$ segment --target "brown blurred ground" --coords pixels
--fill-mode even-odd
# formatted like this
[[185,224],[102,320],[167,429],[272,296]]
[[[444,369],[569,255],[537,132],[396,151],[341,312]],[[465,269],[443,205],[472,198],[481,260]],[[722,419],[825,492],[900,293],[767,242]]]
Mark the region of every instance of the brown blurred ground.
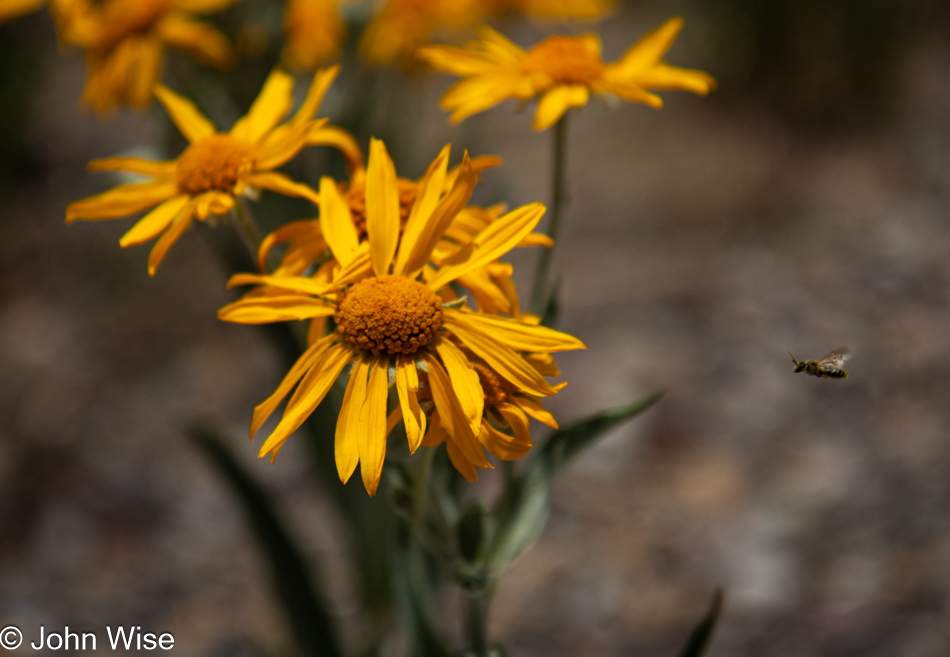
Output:
[[[654,3],[625,11],[602,28],[608,59],[672,12],[686,12],[687,27],[669,60],[713,71],[723,88],[709,99],[667,93],[665,110],[593,104],[572,118],[570,137],[570,206],[558,258],[564,276],[562,328],[583,338],[590,349],[558,358],[570,386],[549,405],[564,422],[666,388],[669,395],[646,415],[609,437],[569,471],[556,490],[554,516],[540,543],[512,569],[492,608],[492,634],[517,656],[673,655],[719,585],[727,591],[727,610],[711,656],[798,657],[802,655],[939,657],[950,652],[950,263],[950,47],[941,13],[894,14],[890,34],[887,3],[837,10],[874,49],[806,2],[798,24],[738,1],[722,4]],[[251,407],[270,392],[282,373],[278,356],[255,329],[218,323],[213,312],[232,297],[200,227],[180,241],[153,281],[145,275],[146,248],[120,250],[116,243],[130,221],[63,226],[65,203],[106,187],[106,177],[84,174],[84,162],[161,138],[161,121],[124,114],[105,124],[74,110],[82,82],[79,60],[58,53],[38,15],[20,24],[42,37],[28,109],[0,215],[0,622],[96,629],[125,621],[175,633],[177,655],[232,655],[284,649],[288,641],[260,563],[234,505],[180,433],[197,418],[228,430],[236,451],[275,494],[334,592],[336,612],[345,619],[355,605],[340,524],[309,479],[303,447],[290,442],[275,466],[258,460],[244,438]],[[519,204],[548,198],[548,135],[530,132],[530,117],[506,106],[449,129],[435,105],[444,78],[421,84],[424,131],[398,169],[416,175],[443,142],[505,156],[505,167],[484,176],[478,201]],[[786,351],[812,359],[841,344],[855,351],[847,382],[793,375]],[[534,256],[521,251],[513,261],[526,273]]]

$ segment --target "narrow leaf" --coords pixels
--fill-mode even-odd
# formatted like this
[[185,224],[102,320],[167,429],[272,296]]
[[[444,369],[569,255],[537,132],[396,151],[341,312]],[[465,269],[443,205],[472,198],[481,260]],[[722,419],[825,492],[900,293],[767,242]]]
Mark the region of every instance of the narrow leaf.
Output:
[[722,589],[715,589],[710,608],[704,617],[692,632],[679,656],[680,657],[702,657],[706,652],[710,644],[723,608],[724,596]]

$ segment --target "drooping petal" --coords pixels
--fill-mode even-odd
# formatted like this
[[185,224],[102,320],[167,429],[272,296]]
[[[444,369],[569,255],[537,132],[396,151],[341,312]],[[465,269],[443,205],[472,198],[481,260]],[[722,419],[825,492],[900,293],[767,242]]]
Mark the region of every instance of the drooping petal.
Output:
[[361,416],[361,427],[358,433],[361,476],[365,487],[370,496],[375,496],[382,473],[386,450],[386,436],[388,377],[388,358],[380,356],[370,373],[366,401]]
[[446,446],[448,455],[453,465],[466,481],[470,483],[477,481],[477,471],[472,463],[467,458],[464,451],[452,440],[446,440]]
[[448,435],[440,420],[438,410],[434,410],[431,417],[428,430],[424,436],[422,442],[422,446],[428,448],[433,448],[437,447],[448,439]]
[[294,181],[284,174],[276,172],[262,172],[249,175],[246,179],[247,184],[254,187],[271,190],[282,194],[306,199],[317,205],[319,204],[319,195],[308,185]]
[[165,43],[190,54],[203,63],[222,68],[229,66],[233,62],[234,54],[226,37],[208,23],[191,19],[181,13],[171,13],[165,15],[155,27],[157,33]]
[[259,451],[259,456],[263,457],[281,445],[306,419],[321,402],[351,357],[352,353],[350,347],[345,343],[337,343],[325,351],[311,367],[288,403],[280,422]]
[[304,375],[323,354],[336,337],[331,335],[311,345],[298,359],[272,394],[263,402],[254,408],[250,429],[250,439],[253,439],[256,433],[281,402]]
[[400,225],[399,198],[395,168],[382,141],[374,138],[371,142],[365,189],[366,223],[372,266],[377,277],[386,274],[395,254],[399,236]]
[[367,395],[367,389],[370,361],[366,358],[360,358],[355,364],[351,373],[339,414],[335,431],[335,459],[340,480],[345,484],[353,474],[359,461],[359,445],[360,417]]
[[529,447],[533,445],[530,434],[528,417],[523,410],[516,405],[505,402],[501,402],[495,406],[509,424],[514,434],[515,442],[518,444]]
[[554,429],[558,429],[559,426],[552,414],[544,410],[540,404],[534,400],[523,396],[517,396],[509,398],[521,408],[521,410],[532,418]]
[[449,340],[440,338],[435,343],[436,350],[440,357],[450,378],[453,390],[467,416],[474,435],[478,435],[481,426],[484,407],[485,396],[477,373],[472,367],[465,355],[456,345]]
[[66,209],[66,223],[80,220],[92,220],[120,218],[136,213],[172,198],[178,194],[176,182],[169,180],[157,180],[149,182],[124,185],[114,188],[103,193],[70,203]]
[[137,222],[120,240],[120,246],[126,247],[143,243],[155,238],[165,230],[189,200],[189,195],[181,194],[162,203]]
[[363,168],[363,156],[358,144],[354,137],[344,129],[334,126],[314,126],[309,130],[306,145],[311,146],[331,146],[340,151],[346,162],[347,170],[352,174],[356,170]]
[[416,377],[416,366],[411,357],[401,356],[397,359],[396,370],[396,386],[409,446],[410,453],[414,453],[421,443],[426,430],[426,417],[419,404],[417,396],[418,386],[418,381]]
[[194,143],[216,133],[214,125],[200,112],[192,102],[159,84],[155,86],[154,91],[155,95],[165,108],[170,118],[190,143]]
[[218,318],[224,321],[235,323],[256,325],[284,321],[290,321],[332,316],[335,312],[335,307],[317,298],[301,295],[285,295],[283,296],[268,296],[252,297],[240,300],[221,308],[218,312]]
[[320,223],[324,237],[335,258],[344,266],[351,262],[359,245],[359,237],[354,224],[350,208],[340,194],[336,184],[331,177],[323,176],[320,181],[319,203],[320,209]]
[[570,107],[582,107],[586,105],[589,99],[589,90],[587,86],[579,84],[572,85],[557,85],[545,93],[539,100],[533,127],[537,131],[545,130],[555,124]]
[[168,251],[190,224],[194,210],[195,202],[192,200],[182,208],[166,230],[154,245],[150,253],[148,261],[148,272],[150,276],[154,276],[157,268],[164,258]]
[[437,157],[430,165],[418,185],[416,198],[407,220],[400,245],[394,270],[398,274],[404,273],[413,248],[417,245],[420,236],[428,223],[429,218],[436,207],[443,190],[450,150],[450,145],[446,145]]
[[521,207],[506,214],[483,230],[467,245],[440,268],[433,279],[426,283],[430,289],[436,290],[475,268],[485,266],[513,248],[537,225],[545,211],[544,205],[536,202]]
[[462,343],[505,379],[514,384],[516,388],[537,396],[551,396],[557,393],[557,389],[548,384],[538,372],[517,353],[499,342],[490,334],[483,333],[480,327],[467,323],[464,316],[445,313],[444,318],[444,326],[460,339]]
[[296,240],[307,239],[318,241],[322,238],[322,234],[319,221],[304,219],[290,222],[269,233],[262,241],[257,253],[257,263],[260,271],[266,271],[267,260],[270,252],[275,246]]
[[510,436],[505,433],[494,428],[486,421],[482,426],[479,436],[479,441],[491,454],[500,459],[510,461],[520,459],[528,453],[533,445],[529,442],[526,444],[519,440],[517,436]]
[[538,325],[532,325],[519,320],[481,313],[467,312],[446,307],[443,312],[454,317],[461,315],[459,320],[477,328],[516,351],[543,352],[556,352],[581,349],[586,349],[586,344],[571,335]]
[[470,463],[480,467],[491,467],[475,437],[468,418],[457,397],[453,390],[450,378],[436,358],[430,354],[423,352],[423,360],[429,368],[429,380],[433,400],[440,416],[443,426],[451,438],[449,442],[457,445]]
[[234,124],[230,132],[232,137],[251,143],[255,143],[262,137],[272,130],[289,111],[292,103],[293,77],[275,68],[268,77],[259,95],[252,105],[248,113]]

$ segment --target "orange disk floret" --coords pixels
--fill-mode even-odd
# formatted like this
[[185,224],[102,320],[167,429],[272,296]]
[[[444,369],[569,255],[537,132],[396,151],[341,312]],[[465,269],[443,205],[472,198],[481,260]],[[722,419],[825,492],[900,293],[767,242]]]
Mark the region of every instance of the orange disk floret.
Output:
[[356,347],[377,354],[384,353],[388,355],[413,354],[420,348],[429,344],[442,323],[442,301],[436,294],[423,284],[405,277],[387,275],[362,280],[348,290],[335,315],[338,331],[350,343]]
[[191,144],[178,159],[177,166],[177,184],[182,193],[197,194],[213,190],[231,192],[243,172],[247,173],[252,169],[255,153],[253,147],[226,134],[215,134]]
[[564,36],[551,36],[528,50],[524,66],[525,70],[530,73],[538,72],[548,74],[558,82],[571,83],[596,83],[603,75],[604,65],[598,53],[592,50],[588,42],[583,38]]

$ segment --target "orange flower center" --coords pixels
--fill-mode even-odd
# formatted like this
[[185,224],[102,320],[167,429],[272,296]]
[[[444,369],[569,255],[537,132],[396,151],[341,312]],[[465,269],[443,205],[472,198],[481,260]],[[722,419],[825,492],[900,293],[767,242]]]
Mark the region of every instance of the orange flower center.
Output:
[[167,6],[167,0],[110,0],[101,4],[100,23],[100,33],[97,41],[100,47],[109,48],[113,47],[121,41],[131,36],[148,32],[160,17],[165,13]]
[[[361,181],[353,183],[341,183],[339,188],[347,204],[350,208],[352,218],[361,243],[367,239],[365,191],[365,183]],[[400,233],[402,232],[416,198],[417,190],[415,183],[405,179],[399,178],[397,183],[400,205]]]
[[442,326],[442,301],[434,292],[419,282],[405,277],[387,275],[376,278],[368,278],[355,284],[348,290],[335,315],[337,330],[350,343],[359,349],[391,355],[415,353],[418,349],[430,343],[435,333]]
[[485,403],[493,406],[506,401],[508,397],[514,390],[514,386],[502,377],[483,361],[466,350],[466,354],[471,365],[478,375],[485,397]]
[[231,192],[240,178],[250,172],[254,158],[254,149],[249,145],[226,134],[216,134],[191,144],[180,157],[177,164],[177,184],[182,192],[194,195],[213,190]]
[[528,73],[545,73],[559,82],[570,83],[588,83],[596,81],[602,76],[604,65],[598,54],[590,49],[585,40],[576,37],[552,36],[528,50],[525,68]]

